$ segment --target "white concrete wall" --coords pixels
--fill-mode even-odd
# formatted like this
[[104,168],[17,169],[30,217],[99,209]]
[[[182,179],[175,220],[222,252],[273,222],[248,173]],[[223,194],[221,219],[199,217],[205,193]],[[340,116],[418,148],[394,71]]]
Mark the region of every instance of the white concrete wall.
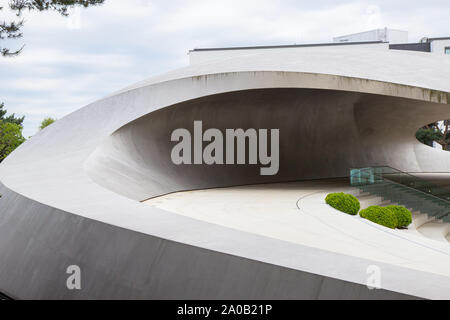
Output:
[[450,47],[450,39],[448,40],[436,40],[432,41],[431,46],[431,51],[434,53],[439,54],[443,54],[445,53],[445,49],[446,47]]
[[336,37],[333,39],[335,43],[358,42],[363,41],[381,41],[379,40],[385,41],[385,39],[380,39],[380,31],[381,30],[378,29],[374,30],[358,33]]
[[335,43],[363,42],[366,41],[379,41],[388,42],[392,44],[399,43],[408,43],[408,32],[406,31],[390,29],[385,28],[383,29],[377,29],[364,32],[358,33],[337,37],[333,39]]
[[390,44],[407,43],[409,42],[409,35],[407,31],[403,31],[399,30],[388,29],[387,40]]

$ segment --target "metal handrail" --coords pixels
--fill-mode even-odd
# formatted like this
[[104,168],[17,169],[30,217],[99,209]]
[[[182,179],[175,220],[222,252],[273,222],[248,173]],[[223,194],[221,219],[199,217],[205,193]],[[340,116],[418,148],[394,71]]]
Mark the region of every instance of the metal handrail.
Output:
[[[444,214],[436,217],[439,219],[442,219],[450,215],[450,201],[447,200],[435,195],[431,190],[437,188],[438,190],[449,191],[446,193],[450,193],[450,190],[441,187],[432,183],[430,183],[426,180],[417,177],[410,174],[388,166],[376,166],[374,167],[365,168],[357,169],[352,169],[352,171],[357,170],[359,171],[358,177],[361,178],[361,173],[365,174],[365,171],[370,171],[370,177],[374,178],[372,183],[363,183],[360,185],[376,185],[380,181],[388,181],[393,184],[412,190],[416,193],[419,193],[428,197],[432,197],[439,202],[435,203],[439,206],[444,206],[443,210],[448,212]],[[424,182],[427,188],[430,188],[430,192],[425,192],[421,189],[415,188],[413,186],[396,181],[389,178],[385,176],[391,174],[396,174],[396,173],[404,175],[413,179],[413,181]],[[388,173],[378,172],[374,169],[383,169],[385,168],[390,170],[394,172]],[[350,177],[356,177],[356,174],[351,174]],[[432,201],[434,200],[424,198],[425,200]]]
[[[450,194],[450,189],[443,188],[424,179],[422,179],[410,174],[388,166],[373,166],[375,167],[357,169],[359,170],[381,168],[387,168],[391,170],[394,170],[393,174],[397,173],[405,175],[412,178],[416,181],[418,181],[423,182],[427,184],[427,188],[434,188],[445,191]],[[382,173],[382,175],[381,175],[375,171],[373,171],[373,175],[383,179],[389,180],[390,181],[417,191],[427,195],[430,195],[440,200],[445,202],[450,205],[450,199],[444,199],[432,193],[434,192],[424,192],[424,191],[417,188],[412,187],[412,186],[400,183],[389,178],[384,175],[388,174],[392,174],[390,173]]]

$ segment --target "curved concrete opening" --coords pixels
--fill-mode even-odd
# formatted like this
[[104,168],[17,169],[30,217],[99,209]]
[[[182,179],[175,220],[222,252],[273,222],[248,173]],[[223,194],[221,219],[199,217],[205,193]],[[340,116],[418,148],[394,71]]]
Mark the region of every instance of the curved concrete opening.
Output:
[[[340,177],[348,176],[349,168],[381,165],[385,165],[409,172],[433,171],[438,172],[450,171],[450,154],[427,147],[416,140],[415,135],[418,128],[437,119],[450,118],[450,109],[448,105],[386,96],[341,91],[306,89],[289,89],[279,88],[230,92],[187,101],[146,115],[122,127],[108,138],[91,156],[85,164],[85,168],[92,179],[102,186],[127,197],[140,201],[168,193],[187,190],[265,183]],[[174,165],[171,160],[171,151],[176,143],[170,141],[173,130],[184,128],[192,133],[195,120],[203,120],[203,129],[216,128],[223,132],[227,129],[280,129],[280,172],[274,176],[260,176],[260,165]]]
[[[439,130],[433,126],[430,126],[428,123],[425,132],[423,131],[424,127],[422,127],[417,130],[416,137],[418,141],[427,146],[434,147],[433,144],[438,138],[436,136],[434,137],[429,133],[424,133],[429,130],[434,130],[438,132],[441,131],[446,131],[442,130],[441,124],[446,125],[443,123],[447,120],[439,120],[432,123],[434,124],[438,122],[440,123],[439,125],[440,129]],[[437,143],[436,142],[436,147],[445,151],[450,151],[450,150],[446,150],[443,146],[441,146]]]

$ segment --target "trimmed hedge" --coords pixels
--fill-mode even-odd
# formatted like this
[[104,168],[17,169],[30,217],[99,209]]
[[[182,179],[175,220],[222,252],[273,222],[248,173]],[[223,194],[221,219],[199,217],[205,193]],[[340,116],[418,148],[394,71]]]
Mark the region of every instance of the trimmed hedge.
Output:
[[397,217],[393,210],[386,207],[372,206],[366,209],[365,209],[360,212],[360,216],[363,218],[378,224],[392,229],[396,229],[399,226]]
[[331,193],[333,194],[329,194],[326,198],[326,203],[332,207],[342,212],[352,215],[357,215],[360,209],[360,203],[358,199],[352,195],[348,194],[340,193]]
[[393,206],[389,206],[385,207],[387,208],[393,212],[396,215],[398,222],[397,228],[405,228],[409,226],[412,222],[412,213],[407,209],[405,207],[392,205]]

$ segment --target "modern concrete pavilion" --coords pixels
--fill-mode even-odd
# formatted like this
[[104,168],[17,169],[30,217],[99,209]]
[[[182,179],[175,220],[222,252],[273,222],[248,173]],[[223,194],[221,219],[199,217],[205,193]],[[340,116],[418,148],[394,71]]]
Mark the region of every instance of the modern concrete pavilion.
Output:
[[[376,44],[308,47],[303,50],[259,50],[205,61],[140,82],[93,103],[61,119],[26,142],[0,165],[0,291],[14,298],[53,299],[111,298],[140,299],[332,299],[450,298],[450,245],[427,238],[414,232],[390,231],[367,222],[338,213],[324,204],[325,193],[337,190],[355,192],[342,178],[348,177],[350,168],[384,165],[408,172],[450,173],[450,153],[424,146],[415,139],[416,130],[427,123],[450,118],[450,60],[448,56],[388,49],[386,44]],[[179,128],[192,129],[194,120],[201,120],[206,128],[280,128],[280,172],[274,176],[259,176],[259,166],[174,165],[170,158],[172,130]],[[239,188],[205,191],[214,193],[209,200],[192,195],[185,210],[167,202],[167,198],[183,196],[177,192],[257,184],[272,183],[273,192],[241,198],[238,206],[232,200],[242,195]],[[66,268],[76,264],[82,269],[82,289],[70,291],[66,286]],[[382,290],[370,290],[366,287],[368,266],[378,265],[382,272]],[[270,195],[281,195],[279,204]],[[288,185],[276,185],[288,181],[299,181]],[[267,201],[267,209],[259,208]]]

